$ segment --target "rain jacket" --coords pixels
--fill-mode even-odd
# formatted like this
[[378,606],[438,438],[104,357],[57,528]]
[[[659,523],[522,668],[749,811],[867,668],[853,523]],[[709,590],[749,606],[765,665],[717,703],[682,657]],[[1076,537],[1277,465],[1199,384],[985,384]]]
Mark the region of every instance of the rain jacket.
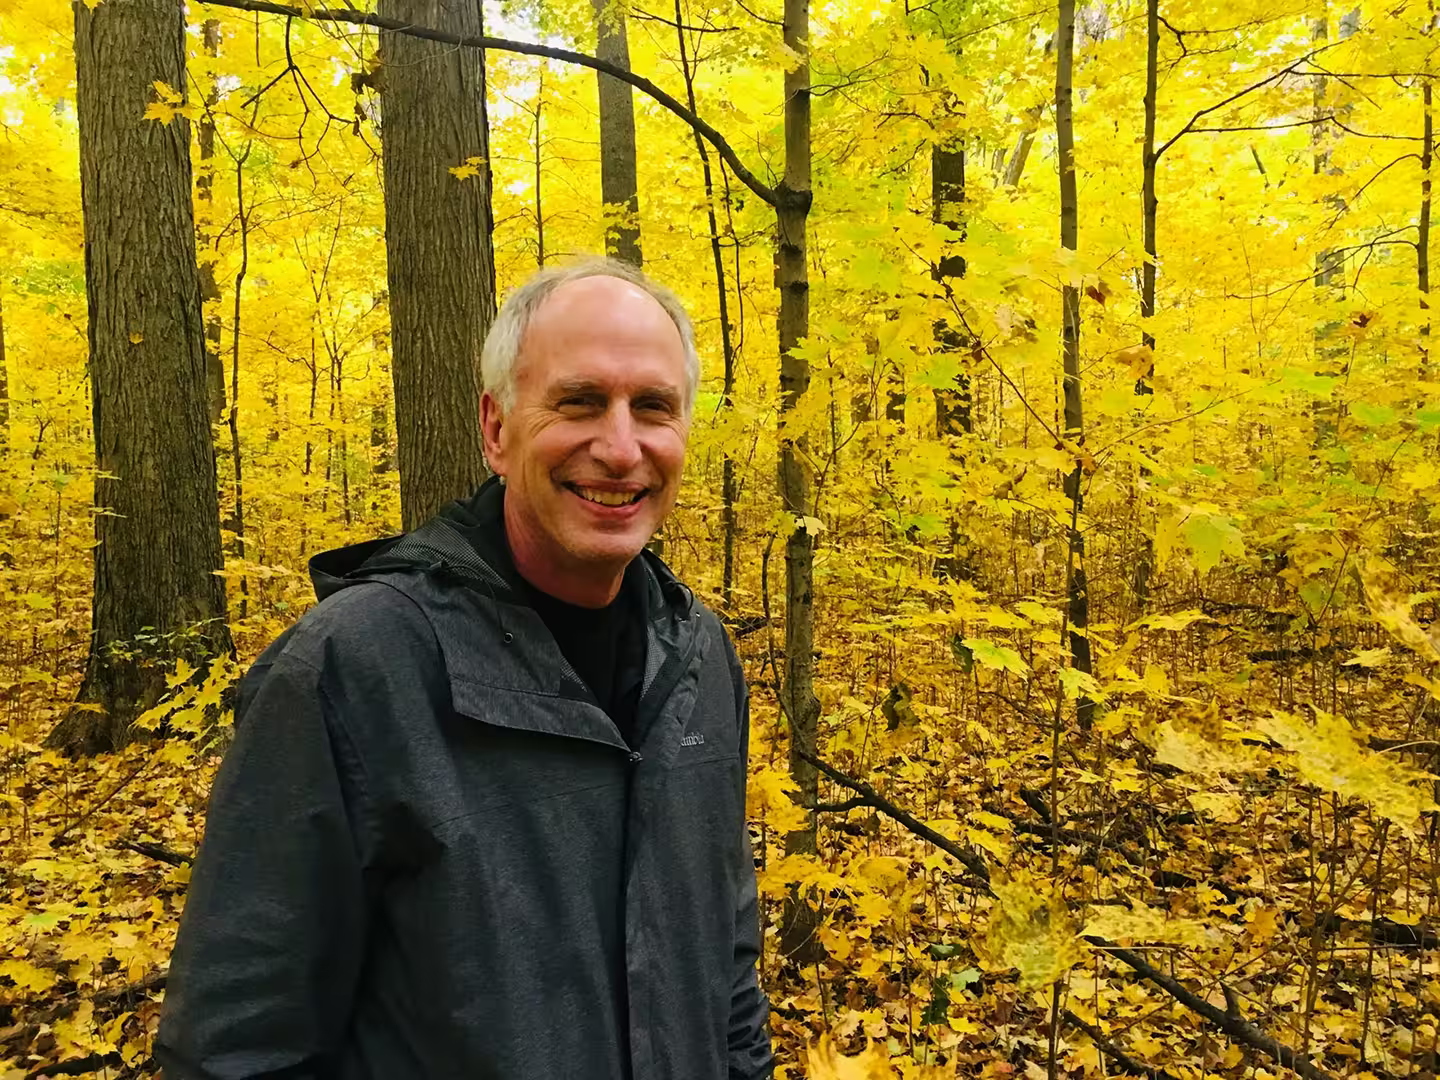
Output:
[[319,555],[310,567],[321,602],[263,653],[240,686],[235,740],[221,766],[172,961],[156,1052],[169,1080],[320,1080],[748,1080],[772,1075],[766,1004],[754,971],[759,948],[754,867],[744,819],[748,698],[741,668],[721,625],[655,556],[645,553],[646,660],[632,749],[561,654],[539,618],[444,514],[412,533]]

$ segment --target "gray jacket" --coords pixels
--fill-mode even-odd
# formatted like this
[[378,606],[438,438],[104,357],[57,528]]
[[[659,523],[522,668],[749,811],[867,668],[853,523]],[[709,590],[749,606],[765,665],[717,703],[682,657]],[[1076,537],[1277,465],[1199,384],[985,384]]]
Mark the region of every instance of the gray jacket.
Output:
[[321,602],[261,655],[239,690],[236,737],[218,775],[172,963],[156,1053],[170,1080],[334,1077],[343,1080],[748,1080],[772,1073],[766,1002],[758,986],[756,889],[744,804],[749,701],[741,669],[720,623],[648,552],[648,636],[634,752],[560,654],[544,625],[450,523],[439,517],[410,535],[329,553],[311,564]]

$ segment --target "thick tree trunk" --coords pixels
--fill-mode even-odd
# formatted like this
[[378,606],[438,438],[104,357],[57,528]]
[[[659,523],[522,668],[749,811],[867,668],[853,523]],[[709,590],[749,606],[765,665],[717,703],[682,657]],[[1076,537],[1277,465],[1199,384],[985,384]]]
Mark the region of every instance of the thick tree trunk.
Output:
[[[1075,0],[1060,0],[1057,39],[1057,66],[1055,99],[1060,197],[1061,247],[1072,252],[1078,250],[1078,201],[1074,154],[1073,101],[1073,57]],[[1084,561],[1084,538],[1076,523],[1082,506],[1083,473],[1078,461],[1065,480],[1065,491],[1072,503],[1072,521],[1070,529],[1067,592],[1069,611],[1069,639],[1073,668],[1088,674],[1092,671],[1090,642],[1088,636],[1088,593]],[[1064,424],[1066,438],[1079,444],[1084,438],[1084,427],[1080,377],[1080,293],[1078,285],[1071,280],[1062,286],[1062,325]],[[1078,708],[1078,718],[1083,729],[1091,726],[1095,704],[1082,696]]]
[[[395,417],[403,526],[412,530],[448,501],[470,494],[486,477],[478,420],[481,346],[495,313],[491,196],[483,51],[459,49],[397,33],[381,33],[382,134]],[[475,36],[484,33],[480,0],[381,0],[379,14],[406,22]],[[460,180],[448,170],[474,157],[484,162],[475,176]]]
[[[783,707],[791,729],[790,771],[803,802],[813,806],[818,790],[816,769],[794,751],[815,752],[820,708],[814,690],[813,568],[815,536],[802,519],[813,514],[805,434],[785,428],[811,381],[808,360],[796,350],[809,329],[807,221],[811,200],[810,72],[808,58],[809,0],[784,0],[784,41],[797,60],[784,76],[786,162],[777,205],[781,416],[780,499],[792,525],[786,544],[786,617]],[[813,962],[820,955],[815,907],[804,898],[791,897],[783,917],[781,949],[797,963]],[[813,811],[806,827],[786,834],[786,852],[807,854],[816,852],[816,820]]]
[[[606,227],[605,245],[607,254],[638,267],[642,265],[639,219],[633,91],[631,86],[612,77],[597,72],[601,158],[601,185]],[[625,15],[621,0],[593,0],[597,31],[596,57],[628,71],[630,66]]]
[[103,713],[77,709],[50,734],[50,744],[88,753],[123,745],[135,714],[153,704],[164,689],[164,663],[177,654],[196,659],[230,651],[223,584],[215,458],[208,410],[207,367],[192,204],[189,121],[178,115],[165,124],[142,117],[159,81],[180,91],[186,86],[184,22],[179,0],[111,0],[93,7],[75,3],[75,46],[94,438],[96,447],[95,518],[93,638],[79,700],[103,706]]

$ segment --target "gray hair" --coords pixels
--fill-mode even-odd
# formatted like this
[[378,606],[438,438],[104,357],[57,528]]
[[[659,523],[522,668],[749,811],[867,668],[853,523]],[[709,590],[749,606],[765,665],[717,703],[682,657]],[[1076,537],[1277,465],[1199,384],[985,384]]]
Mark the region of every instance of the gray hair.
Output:
[[591,257],[579,261],[548,267],[537,272],[508,295],[488,333],[483,347],[481,368],[484,389],[496,397],[503,411],[510,411],[515,401],[515,367],[524,335],[539,308],[562,285],[585,278],[599,276],[613,277],[632,284],[653,298],[667,313],[680,335],[685,359],[685,410],[687,414],[692,410],[698,387],[700,371],[692,324],[680,301],[672,291],[648,278],[636,267],[609,257]]

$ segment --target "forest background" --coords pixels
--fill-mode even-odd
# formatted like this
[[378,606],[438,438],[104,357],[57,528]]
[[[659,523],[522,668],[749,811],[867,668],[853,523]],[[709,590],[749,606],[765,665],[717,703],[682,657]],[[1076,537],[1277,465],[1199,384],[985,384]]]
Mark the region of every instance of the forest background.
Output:
[[784,1076],[1435,1076],[1440,995],[1436,788],[1440,767],[1440,387],[1429,345],[1434,7],[1412,0],[1327,9],[1316,2],[930,0],[675,0],[674,4],[519,0],[502,8],[385,0],[377,12],[263,2],[4,0],[0,24],[0,1075],[147,1076],[166,964],[238,673],[311,602],[304,563],[317,550],[396,532],[479,480],[475,356],[497,299],[541,264],[608,249],[676,289],[695,316],[704,366],[683,498],[656,547],[732,628],[754,689],[750,799],[766,935],[761,967]]

